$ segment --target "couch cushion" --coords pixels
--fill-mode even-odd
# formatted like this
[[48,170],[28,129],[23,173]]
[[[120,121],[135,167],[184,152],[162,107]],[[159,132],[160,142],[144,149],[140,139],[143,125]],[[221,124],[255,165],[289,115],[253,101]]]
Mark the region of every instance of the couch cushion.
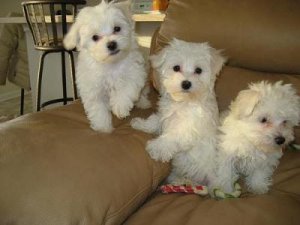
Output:
[[[24,116],[0,125],[0,224],[31,225],[104,224],[121,224],[156,188],[159,182],[167,176],[169,167],[165,164],[154,162],[144,150],[145,143],[151,136],[142,132],[133,130],[129,124],[130,118],[123,120],[114,119],[114,124],[116,128],[112,134],[101,134],[90,129],[81,103],[77,102],[70,105]],[[134,109],[131,116],[148,116],[152,110],[140,110]]]
[[213,0],[172,0],[169,5],[166,18],[160,29],[157,41],[158,49],[165,45],[174,37],[187,41],[198,42],[208,42],[214,47],[218,49],[224,49],[224,53],[229,57],[229,65],[239,67],[262,71],[300,74],[300,66],[299,62],[300,56],[300,2],[292,0],[267,0],[235,1]]
[[171,194],[165,195],[158,193],[150,200],[137,212],[128,219],[125,225],[160,225],[164,224],[181,225],[194,225],[198,224],[213,225],[236,225],[240,224],[247,225],[298,225],[300,218],[300,152],[293,152],[287,151],[281,160],[281,163],[275,173],[274,180],[274,185],[271,189],[270,193],[263,195],[254,195],[244,192],[239,199],[214,200],[207,197],[201,197],[196,195],[182,194]]
[[278,73],[271,73],[254,71],[235,67],[225,66],[222,71],[217,80],[215,88],[218,101],[218,106],[221,111],[226,109],[230,103],[237,95],[240,90],[247,88],[249,83],[254,82],[258,82],[263,80],[267,80],[271,82],[275,82],[281,80],[285,83],[291,83],[297,90],[298,94],[300,94],[300,75],[294,75]]

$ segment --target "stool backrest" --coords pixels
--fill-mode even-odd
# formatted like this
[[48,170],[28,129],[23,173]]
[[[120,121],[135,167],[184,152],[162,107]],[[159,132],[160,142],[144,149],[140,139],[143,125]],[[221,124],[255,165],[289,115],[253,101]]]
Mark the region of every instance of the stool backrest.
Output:
[[28,1],[22,2],[24,16],[25,16],[33,37],[35,48],[39,50],[45,50],[52,51],[59,50],[63,49],[62,41],[64,36],[67,32],[68,28],[68,23],[73,22],[76,16],[78,10],[77,6],[86,4],[86,1],[82,0],[32,0]]

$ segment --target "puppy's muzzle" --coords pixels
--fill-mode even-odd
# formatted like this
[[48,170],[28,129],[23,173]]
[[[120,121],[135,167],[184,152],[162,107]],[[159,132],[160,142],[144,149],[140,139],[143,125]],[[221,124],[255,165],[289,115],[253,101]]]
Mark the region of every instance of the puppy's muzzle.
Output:
[[184,80],[183,82],[182,80],[181,86],[183,90],[189,90],[191,88],[192,84],[190,81],[186,80]]
[[285,143],[285,138],[281,136],[279,136],[274,139],[274,140],[277,145],[281,145]]

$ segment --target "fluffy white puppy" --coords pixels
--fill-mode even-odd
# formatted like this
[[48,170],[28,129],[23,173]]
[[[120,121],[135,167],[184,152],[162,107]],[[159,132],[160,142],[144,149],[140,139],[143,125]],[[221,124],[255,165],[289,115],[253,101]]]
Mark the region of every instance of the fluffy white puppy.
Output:
[[188,182],[205,184],[209,181],[215,156],[216,135],[218,122],[218,109],[214,89],[215,80],[225,61],[220,52],[212,48],[206,43],[191,43],[175,39],[159,53],[151,57],[153,67],[158,71],[161,87],[161,96],[158,105],[158,112],[152,115],[147,119],[136,118],[132,120],[131,125],[135,128],[150,133],[155,133],[160,136],[152,140],[148,141],[146,149],[153,159],[165,162],[172,161],[173,168],[167,182],[174,184],[183,184]]
[[95,131],[110,132],[113,130],[111,119],[111,111],[119,118],[123,118],[129,115],[135,103],[142,108],[146,108],[151,105],[147,98],[147,88],[141,95],[141,91],[145,84],[147,74],[145,68],[145,62],[143,57],[138,48],[134,32],[134,24],[131,18],[128,4],[126,2],[118,3],[102,1],[98,6],[83,8],[78,15],[75,22],[71,27],[64,40],[64,44],[65,48],[70,50],[76,47],[80,51],[78,61],[76,77],[76,81],[85,111],[92,127]]
[[267,193],[272,182],[272,175],[279,162],[279,159],[282,155],[282,148],[294,139],[293,128],[299,123],[300,115],[300,99],[295,90],[290,84],[283,84],[277,81],[274,85],[264,81],[249,85],[249,89],[241,91],[235,100],[231,103],[229,112],[222,123],[220,130],[218,149],[218,153],[217,186],[227,193],[233,191],[233,184],[241,175],[245,176],[245,179],[248,190],[253,193],[260,194]]

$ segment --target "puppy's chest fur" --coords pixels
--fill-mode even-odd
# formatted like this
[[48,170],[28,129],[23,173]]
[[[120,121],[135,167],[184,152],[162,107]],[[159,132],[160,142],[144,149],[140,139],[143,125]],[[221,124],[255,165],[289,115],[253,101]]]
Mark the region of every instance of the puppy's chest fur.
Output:
[[217,114],[214,109],[215,108],[214,104],[202,104],[198,102],[176,102],[168,100],[162,100],[159,105],[160,119],[161,128],[160,133],[173,133],[181,139],[192,139],[194,140],[204,136],[207,134],[211,134],[210,129],[214,134],[216,127],[216,120]]
[[141,69],[143,63],[133,59],[140,53],[136,52],[129,53],[129,55],[121,60],[114,63],[101,63],[97,62],[92,58],[85,52],[81,52],[79,56],[79,63],[77,69],[78,70],[77,77],[77,83],[80,89],[80,92],[84,92],[86,88],[88,92],[89,91],[93,91],[98,93],[102,93],[103,96],[109,96],[111,92],[125,85],[131,84],[129,83],[134,81],[134,77]]

